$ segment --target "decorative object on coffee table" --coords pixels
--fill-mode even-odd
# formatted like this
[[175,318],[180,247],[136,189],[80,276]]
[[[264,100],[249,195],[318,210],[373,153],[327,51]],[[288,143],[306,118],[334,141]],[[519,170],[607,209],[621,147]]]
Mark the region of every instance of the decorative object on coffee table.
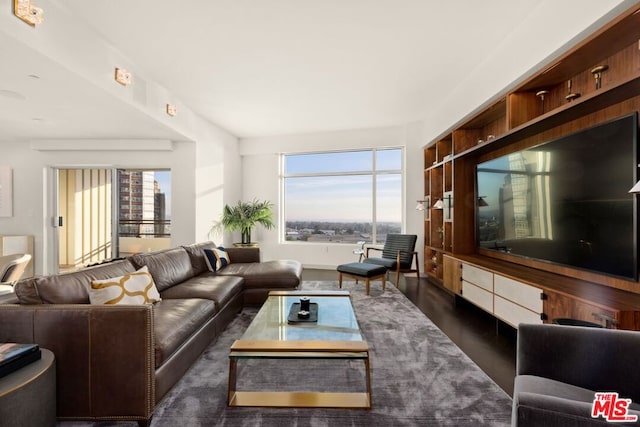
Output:
[[317,302],[313,302],[306,296],[301,297],[299,302],[292,303],[288,317],[288,323],[292,324],[299,323],[313,323],[318,321],[318,312],[319,308]]

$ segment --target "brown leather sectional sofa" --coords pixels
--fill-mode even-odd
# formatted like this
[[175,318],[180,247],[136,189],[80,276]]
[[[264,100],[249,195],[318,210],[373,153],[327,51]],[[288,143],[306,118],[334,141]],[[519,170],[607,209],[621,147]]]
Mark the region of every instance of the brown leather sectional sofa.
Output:
[[[57,368],[57,415],[59,419],[110,420],[137,420],[142,426],[149,423],[156,404],[183,375],[202,352],[226,327],[244,305],[255,305],[264,302],[269,290],[298,288],[303,267],[296,261],[275,261],[261,262],[258,248],[227,248],[232,263],[216,273],[208,272],[203,249],[215,246],[213,241],[151,253],[147,253],[71,273],[28,279],[17,284],[15,289],[20,303],[0,305],[0,342],[36,343],[55,353]],[[160,302],[150,305],[91,305],[89,301],[90,280],[110,278],[133,272],[144,265],[148,267],[162,298]]]

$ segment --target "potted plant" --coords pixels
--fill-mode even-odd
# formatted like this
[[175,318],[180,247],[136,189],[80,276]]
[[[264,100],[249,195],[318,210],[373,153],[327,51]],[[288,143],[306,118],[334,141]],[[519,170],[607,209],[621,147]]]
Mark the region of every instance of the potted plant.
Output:
[[213,228],[222,227],[229,231],[241,231],[241,245],[252,245],[251,238],[252,231],[257,225],[261,225],[268,229],[272,229],[275,225],[273,218],[272,204],[268,201],[260,201],[256,199],[250,202],[239,201],[233,206],[225,205],[220,222]]

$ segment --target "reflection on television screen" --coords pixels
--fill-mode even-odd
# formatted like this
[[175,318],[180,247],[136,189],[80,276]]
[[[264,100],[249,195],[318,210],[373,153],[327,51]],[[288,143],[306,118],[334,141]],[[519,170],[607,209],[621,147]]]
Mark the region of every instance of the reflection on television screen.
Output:
[[477,193],[483,201],[476,208],[478,247],[637,280],[637,229],[635,222],[637,203],[633,195],[627,192],[635,182],[638,162],[637,145],[637,116],[635,113],[550,142],[488,161],[477,165]]

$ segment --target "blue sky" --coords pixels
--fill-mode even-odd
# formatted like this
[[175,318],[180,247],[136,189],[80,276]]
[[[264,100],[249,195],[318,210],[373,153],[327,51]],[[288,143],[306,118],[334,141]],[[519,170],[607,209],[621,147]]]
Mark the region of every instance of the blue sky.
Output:
[[490,208],[484,210],[492,210],[498,207],[499,203],[499,191],[504,185],[505,179],[511,166],[507,155],[484,163],[478,166],[479,172],[482,168],[495,169],[505,171],[505,173],[492,172],[480,172],[478,175],[478,196],[482,196],[488,204]]
[[[285,174],[363,172],[363,174],[287,178],[285,185],[286,220],[291,221],[301,220],[356,222],[370,222],[372,218],[373,181],[371,173],[373,166],[373,158],[371,150],[315,154],[289,155],[285,166]],[[377,221],[382,222],[401,222],[401,206],[402,183],[400,174],[377,174]],[[376,164],[379,171],[389,170],[398,171],[402,168],[402,151],[398,149],[376,151]]]

